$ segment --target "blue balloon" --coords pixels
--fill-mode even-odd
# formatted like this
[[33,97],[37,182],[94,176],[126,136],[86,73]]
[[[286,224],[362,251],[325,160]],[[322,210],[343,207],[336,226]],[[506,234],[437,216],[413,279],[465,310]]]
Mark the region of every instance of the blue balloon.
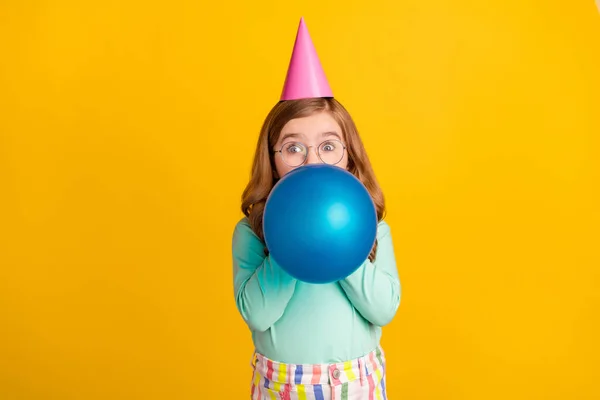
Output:
[[334,282],[343,279],[358,269],[366,260],[376,240],[378,219],[375,206],[369,193],[362,183],[352,174],[344,169],[326,164],[310,164],[294,169],[278,181],[267,198],[263,218],[263,228],[266,245],[273,260],[292,276],[301,281],[318,284]]

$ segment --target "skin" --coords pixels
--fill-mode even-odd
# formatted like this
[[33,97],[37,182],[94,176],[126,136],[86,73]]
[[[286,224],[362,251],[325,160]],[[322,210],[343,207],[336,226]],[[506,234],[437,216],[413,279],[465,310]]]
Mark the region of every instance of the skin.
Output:
[[[292,141],[300,142],[309,148],[307,160],[304,165],[322,163],[321,159],[318,157],[317,148],[325,140],[337,139],[345,144],[342,129],[332,116],[326,112],[321,112],[307,117],[299,118],[290,120],[283,128],[278,140],[273,149],[274,150],[279,150],[283,144]],[[291,167],[285,164],[281,158],[280,153],[275,153],[275,161],[276,173],[279,178],[298,167]],[[342,159],[336,166],[347,170],[348,160],[348,154],[346,150]]]

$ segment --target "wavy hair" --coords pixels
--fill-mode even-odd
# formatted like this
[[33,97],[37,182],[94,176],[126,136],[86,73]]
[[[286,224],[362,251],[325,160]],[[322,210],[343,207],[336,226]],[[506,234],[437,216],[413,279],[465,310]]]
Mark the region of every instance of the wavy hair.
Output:
[[[270,151],[278,140],[283,127],[292,119],[307,117],[320,112],[328,112],[341,127],[348,154],[348,170],[361,181],[370,194],[376,209],[378,222],[382,220],[385,214],[385,203],[382,191],[377,181],[371,164],[355,124],[347,110],[335,98],[312,98],[278,102],[271,110],[264,121],[257,143],[249,181],[243,192],[241,210],[248,219],[255,234],[264,242],[263,225],[263,214],[267,198],[278,179],[276,173],[273,153]],[[377,246],[377,240],[369,256],[369,261],[374,262]],[[265,254],[268,255],[268,249],[265,248]]]

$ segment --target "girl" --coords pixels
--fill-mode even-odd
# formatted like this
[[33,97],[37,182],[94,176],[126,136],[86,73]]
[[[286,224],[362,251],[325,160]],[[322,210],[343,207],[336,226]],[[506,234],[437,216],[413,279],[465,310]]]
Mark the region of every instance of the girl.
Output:
[[[381,328],[393,319],[400,302],[400,287],[389,226],[383,220],[385,208],[383,196],[355,125],[347,110],[332,97],[317,58],[307,52],[314,51],[302,19],[281,100],[270,112],[264,122],[257,144],[251,177],[242,197],[242,210],[245,215],[236,225],[233,236],[233,267],[235,300],[238,310],[251,331],[256,351],[252,359],[253,377],[250,394],[253,399],[386,399],[385,358],[380,344]],[[302,165],[321,162],[345,168],[359,178],[370,193],[375,204],[379,221],[376,244],[361,267],[348,277],[337,282],[317,285],[298,281],[284,271],[269,254],[264,242],[262,220],[266,200],[275,183],[288,172]]]

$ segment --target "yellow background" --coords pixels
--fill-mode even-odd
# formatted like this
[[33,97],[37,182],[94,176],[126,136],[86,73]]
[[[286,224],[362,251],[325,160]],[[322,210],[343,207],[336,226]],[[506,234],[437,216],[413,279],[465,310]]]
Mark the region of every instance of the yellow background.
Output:
[[600,393],[600,16],[593,1],[396,1],[278,2],[126,1],[2,1],[0,11],[0,400],[41,399],[247,399],[251,337],[235,308],[232,289],[230,249],[233,226],[240,217],[239,198],[247,180],[257,134],[263,118],[279,98],[300,16],[304,16],[336,96],[354,115],[385,193],[403,288],[403,301],[394,322],[384,329],[390,399],[599,399]]

